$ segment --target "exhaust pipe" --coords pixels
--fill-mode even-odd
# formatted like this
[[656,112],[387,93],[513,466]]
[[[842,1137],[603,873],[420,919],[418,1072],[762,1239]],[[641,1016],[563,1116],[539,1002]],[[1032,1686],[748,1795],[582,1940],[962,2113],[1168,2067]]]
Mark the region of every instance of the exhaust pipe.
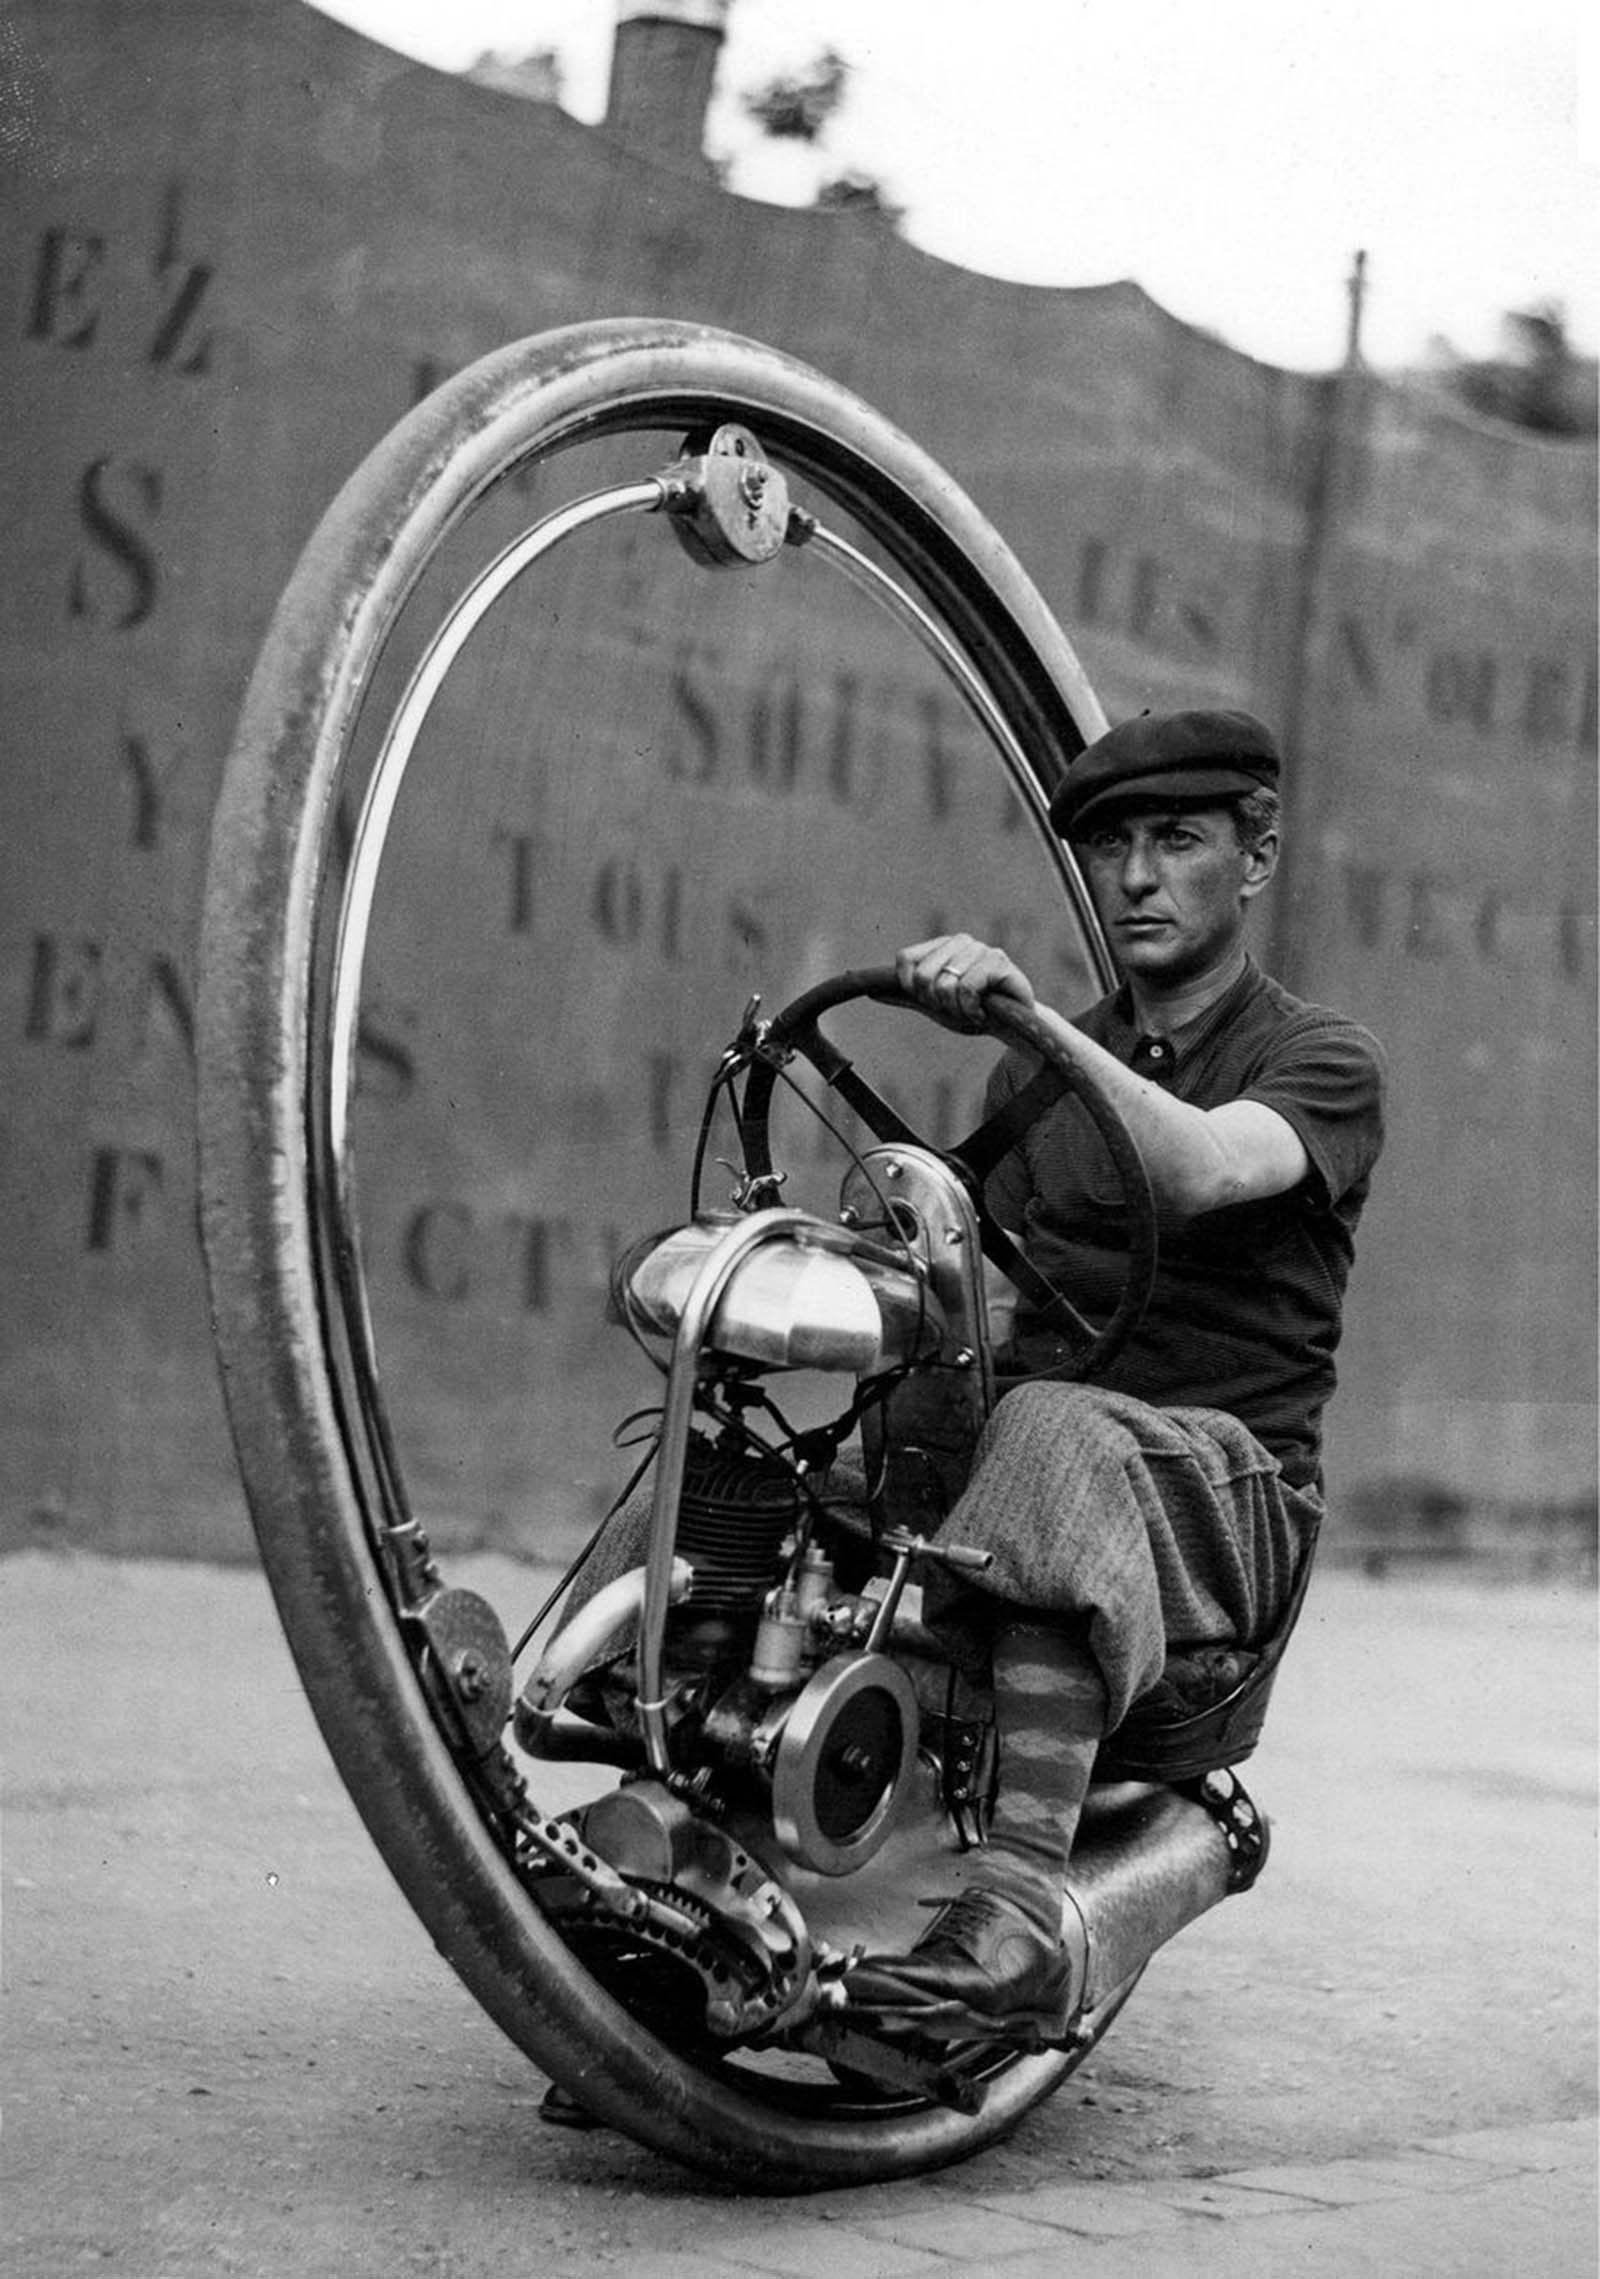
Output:
[[1240,1858],[1218,1818],[1204,1805],[1169,1788],[1127,1784],[1091,1799],[1081,1824],[1064,1887],[1064,1938],[1083,1958],[1082,2014],[1091,2014],[1141,1969],[1159,1947],[1233,1890],[1243,1888],[1264,1855],[1265,1824],[1235,1785],[1234,1811],[1242,1798],[1251,1826],[1264,1840],[1249,1875],[1241,1876]]
[[[566,1695],[580,1676],[636,1635],[645,1600],[647,1570],[641,1566],[619,1576],[600,1589],[558,1633],[546,1648],[515,1706],[513,1724],[518,1742],[529,1755],[545,1758],[616,1763],[626,1767],[639,1763],[644,1751],[636,1738],[614,1734],[563,1709]],[[668,1604],[680,1603],[693,1583],[693,1570],[686,1561],[674,1558],[669,1574]]]

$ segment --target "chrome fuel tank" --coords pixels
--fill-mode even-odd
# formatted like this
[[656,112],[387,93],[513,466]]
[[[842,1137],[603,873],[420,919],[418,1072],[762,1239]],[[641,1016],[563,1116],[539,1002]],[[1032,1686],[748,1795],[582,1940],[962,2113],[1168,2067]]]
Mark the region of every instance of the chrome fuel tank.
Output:
[[[708,1341],[716,1351],[776,1368],[809,1368],[868,1375],[938,1350],[945,1328],[944,1315],[923,1274],[909,1260],[821,1220],[761,1244],[738,1261],[712,1311]],[[629,1271],[628,1290],[642,1326],[668,1336],[675,1332],[688,1296],[708,1257],[736,1221],[729,1215],[703,1217],[662,1237]]]

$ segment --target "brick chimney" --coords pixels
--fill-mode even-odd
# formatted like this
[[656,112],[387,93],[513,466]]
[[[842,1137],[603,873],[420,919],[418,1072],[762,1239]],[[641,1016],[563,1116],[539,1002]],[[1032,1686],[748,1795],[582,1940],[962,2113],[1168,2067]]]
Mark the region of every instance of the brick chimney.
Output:
[[619,0],[605,125],[634,147],[666,163],[699,171],[710,170],[704,150],[704,129],[717,64],[732,0]]

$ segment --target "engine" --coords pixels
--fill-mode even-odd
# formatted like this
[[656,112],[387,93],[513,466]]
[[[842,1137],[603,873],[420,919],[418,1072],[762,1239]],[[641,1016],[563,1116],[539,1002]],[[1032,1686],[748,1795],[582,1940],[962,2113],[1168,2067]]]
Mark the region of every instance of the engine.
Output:
[[[613,1524],[637,1530],[642,1561],[590,1599],[557,1635],[521,1696],[515,1730],[530,1755],[595,1756],[643,1774],[586,1810],[585,1839],[626,1874],[676,1876],[689,1838],[676,1800],[690,1793],[728,1821],[758,1828],[769,1847],[795,1866],[829,1878],[853,1874],[885,1841],[913,1781],[926,1714],[914,1675],[925,1660],[912,1567],[917,1557],[963,1558],[926,1542],[918,1523],[937,1522],[927,1448],[885,1420],[891,1402],[917,1399],[930,1420],[988,1406],[989,1367],[972,1207],[958,1181],[936,1157],[906,1146],[875,1151],[850,1175],[837,1224],[775,1209],[702,1219],[652,1243],[628,1262],[621,1302],[632,1327],[671,1349],[653,1498]],[[853,1394],[841,1422],[768,1446],[751,1427],[771,1373],[802,1368],[848,1374]],[[828,1464],[862,1420],[866,1462],[854,1456],[850,1493],[838,1494]]]

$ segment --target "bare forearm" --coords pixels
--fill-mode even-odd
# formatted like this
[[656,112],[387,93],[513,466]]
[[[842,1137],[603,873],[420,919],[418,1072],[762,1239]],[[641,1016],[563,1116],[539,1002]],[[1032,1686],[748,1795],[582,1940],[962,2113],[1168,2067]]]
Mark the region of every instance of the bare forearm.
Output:
[[1171,1213],[1192,1217],[1235,1203],[1287,1191],[1303,1179],[1310,1168],[1303,1144],[1284,1117],[1262,1103],[1241,1099],[1201,1109],[1142,1077],[1054,1011],[1040,1004],[1027,977],[1006,954],[963,934],[911,945],[899,953],[895,969],[901,982],[942,1025],[970,1033],[987,1029],[1059,1056],[1094,1082],[1125,1123],[1142,1155],[1158,1203]]

